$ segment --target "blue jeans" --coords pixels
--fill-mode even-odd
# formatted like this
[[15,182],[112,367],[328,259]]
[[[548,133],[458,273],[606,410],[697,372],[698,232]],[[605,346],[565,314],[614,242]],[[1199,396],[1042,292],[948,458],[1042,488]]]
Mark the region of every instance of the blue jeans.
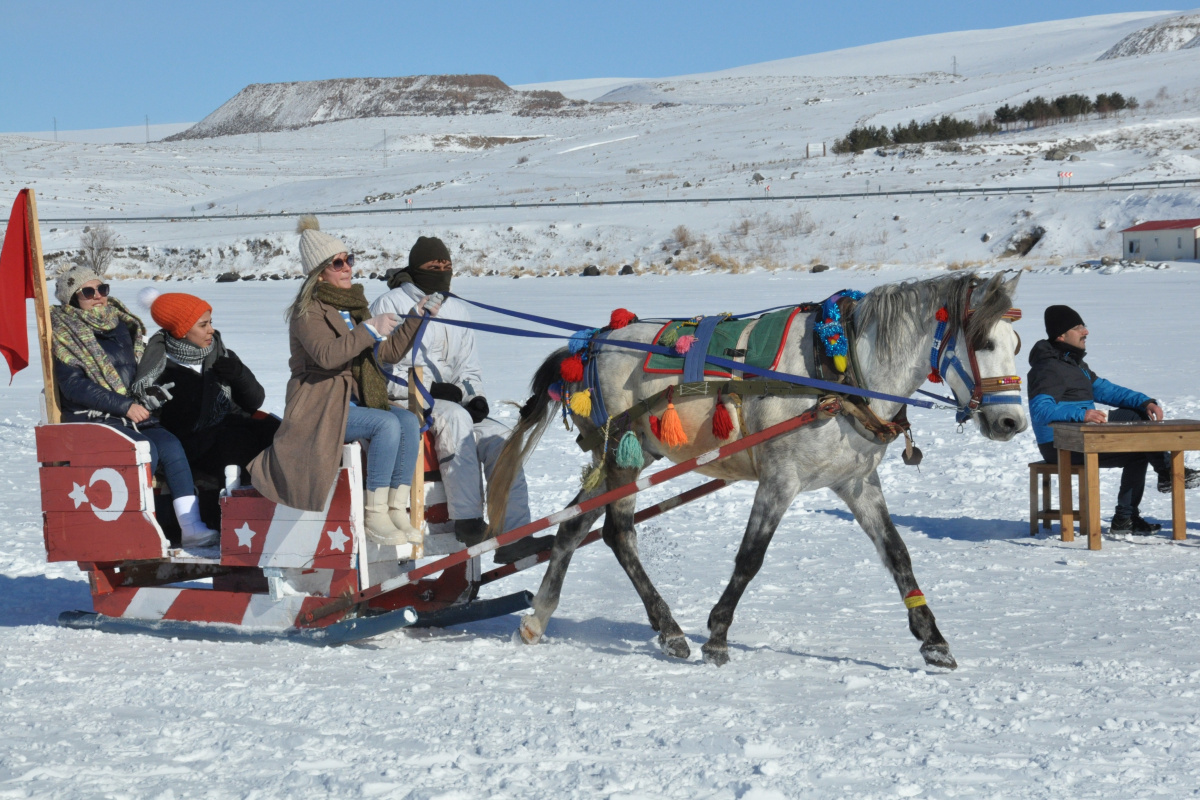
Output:
[[420,422],[415,414],[407,410],[393,406],[387,411],[363,407],[351,404],[344,439],[346,443],[362,440],[369,442],[367,461],[366,488],[370,491],[385,487],[393,487],[412,484],[420,440]]
[[156,472],[160,461],[173,499],[196,495],[193,477],[182,444],[176,436],[164,428],[155,426],[135,431],[131,428],[121,429],[125,434],[136,441],[149,442],[152,467],[152,472]]

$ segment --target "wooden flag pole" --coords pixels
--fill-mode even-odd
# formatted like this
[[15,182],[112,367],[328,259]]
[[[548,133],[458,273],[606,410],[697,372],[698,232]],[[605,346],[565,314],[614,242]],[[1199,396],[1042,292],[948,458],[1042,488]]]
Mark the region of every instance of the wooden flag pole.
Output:
[[47,287],[35,192],[32,188],[25,189],[28,206],[29,239],[31,251],[31,264],[33,283],[35,316],[37,321],[39,346],[44,385],[44,397],[47,423],[56,424],[62,420],[54,378],[53,359],[51,344],[50,308],[47,293]]

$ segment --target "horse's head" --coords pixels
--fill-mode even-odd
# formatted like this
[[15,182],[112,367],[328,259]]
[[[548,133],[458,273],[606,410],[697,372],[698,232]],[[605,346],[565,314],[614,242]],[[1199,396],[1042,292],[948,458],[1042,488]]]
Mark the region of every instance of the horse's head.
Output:
[[1015,357],[1020,350],[1021,341],[1012,324],[1020,317],[1020,310],[1013,308],[1013,298],[1020,277],[1018,273],[1007,282],[1002,274],[996,274],[988,282],[968,287],[959,308],[950,310],[950,335],[939,361],[941,375],[957,400],[960,422],[974,418],[984,436],[997,441],[1007,441],[1029,426],[1022,402]]

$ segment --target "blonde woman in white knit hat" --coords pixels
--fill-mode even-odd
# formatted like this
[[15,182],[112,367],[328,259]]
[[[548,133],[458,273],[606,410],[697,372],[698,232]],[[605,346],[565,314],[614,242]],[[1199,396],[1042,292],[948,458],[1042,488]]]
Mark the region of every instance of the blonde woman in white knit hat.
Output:
[[[386,381],[376,357],[385,364],[396,363],[410,350],[420,319],[408,318],[401,324],[394,314],[370,315],[362,285],[352,283],[354,256],[341,240],[320,231],[316,218],[308,215],[300,220],[300,255],[306,278],[286,315],[289,322],[291,376],[288,384],[284,419],[272,445],[248,466],[254,487],[268,498],[288,506],[313,511],[321,510],[339,469],[341,443],[368,440],[367,487],[365,522],[368,538],[379,544],[398,545],[402,557],[421,557],[422,534],[408,522],[407,501],[420,441],[420,423],[415,415],[388,403]],[[431,302],[418,308],[416,314],[437,312],[438,304]]]

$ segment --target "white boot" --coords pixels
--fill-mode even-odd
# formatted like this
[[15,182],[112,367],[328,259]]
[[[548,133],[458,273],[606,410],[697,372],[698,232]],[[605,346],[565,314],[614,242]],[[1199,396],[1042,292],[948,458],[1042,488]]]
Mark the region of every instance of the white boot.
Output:
[[411,495],[409,486],[402,485],[389,490],[388,496],[389,516],[394,526],[405,534],[407,541],[415,545],[423,545],[424,538],[423,531],[412,526],[408,506],[409,500]]
[[181,545],[184,549],[208,547],[220,543],[220,532],[208,528],[201,519],[199,514],[197,498],[194,494],[189,496],[173,499],[173,505],[174,511],[182,532]]
[[376,544],[385,545],[404,545],[409,542],[406,533],[393,524],[389,511],[388,499],[390,491],[394,491],[385,486],[374,490],[366,490],[364,505],[364,519],[367,538]]

